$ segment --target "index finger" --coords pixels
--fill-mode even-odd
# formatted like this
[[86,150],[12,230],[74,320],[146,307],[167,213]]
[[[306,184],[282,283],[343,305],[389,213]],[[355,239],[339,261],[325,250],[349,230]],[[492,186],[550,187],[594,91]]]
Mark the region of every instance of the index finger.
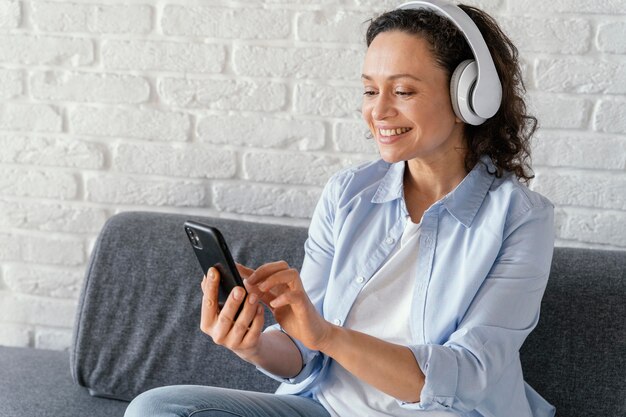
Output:
[[247,280],[251,285],[255,285],[277,272],[288,269],[290,268],[287,262],[280,260],[282,261],[273,262],[265,264],[256,269],[252,275],[247,278]]
[[240,275],[245,279],[251,275],[255,272],[255,270],[241,264],[237,263],[236,262],[236,267]]

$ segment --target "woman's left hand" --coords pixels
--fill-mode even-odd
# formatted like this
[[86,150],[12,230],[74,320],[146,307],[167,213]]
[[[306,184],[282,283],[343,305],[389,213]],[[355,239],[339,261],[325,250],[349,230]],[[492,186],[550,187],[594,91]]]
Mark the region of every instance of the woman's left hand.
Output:
[[328,322],[318,313],[305,291],[298,271],[292,268],[284,261],[265,264],[255,270],[245,281],[246,287],[250,286],[257,288],[262,301],[269,306],[277,321],[287,334],[303,343],[307,348],[315,350],[322,350],[330,337],[332,325]]

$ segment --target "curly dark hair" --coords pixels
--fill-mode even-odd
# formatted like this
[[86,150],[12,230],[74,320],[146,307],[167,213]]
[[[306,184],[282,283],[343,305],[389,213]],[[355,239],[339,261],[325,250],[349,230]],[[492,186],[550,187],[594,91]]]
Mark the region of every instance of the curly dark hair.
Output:
[[[496,114],[479,126],[465,124],[464,133],[468,148],[465,160],[465,167],[468,172],[478,163],[482,155],[489,155],[496,168],[495,175],[500,178],[505,171],[513,172],[519,180],[528,183],[534,176],[530,167],[530,140],[537,127],[537,119],[527,113],[526,105],[523,97],[526,91],[522,78],[517,49],[491,16],[476,8],[464,5],[458,5],[474,21],[483,36],[491,54],[502,85],[502,102]],[[401,31],[421,37],[427,41],[438,65],[447,71],[449,79],[458,64],[465,60],[474,58],[472,51],[460,30],[451,21],[429,9],[405,9],[389,11],[371,20],[366,35],[366,43],[368,48],[378,34],[390,31]]]

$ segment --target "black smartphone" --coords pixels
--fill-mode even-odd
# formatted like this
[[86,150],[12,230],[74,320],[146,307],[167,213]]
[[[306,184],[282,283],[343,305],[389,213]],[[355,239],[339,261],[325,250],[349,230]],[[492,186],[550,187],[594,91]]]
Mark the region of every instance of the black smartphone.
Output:
[[[234,261],[223,236],[217,228],[193,221],[185,221],[184,226],[187,237],[190,242],[205,276],[211,267],[215,267],[219,271],[220,277],[219,302],[222,307],[227,299],[230,293],[235,287],[239,286],[245,289],[242,278],[239,274]],[[243,308],[244,304],[243,301],[240,307],[236,314],[235,320]]]

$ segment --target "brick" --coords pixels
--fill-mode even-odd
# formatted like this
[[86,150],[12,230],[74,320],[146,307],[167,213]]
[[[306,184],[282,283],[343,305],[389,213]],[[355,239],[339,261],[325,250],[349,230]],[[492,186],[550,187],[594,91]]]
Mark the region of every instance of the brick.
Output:
[[65,351],[69,350],[73,342],[73,331],[71,327],[63,329],[55,328],[42,328],[38,327],[35,331],[34,343],[36,349],[44,349],[61,351]]
[[592,101],[572,95],[566,96],[545,93],[540,93],[533,91],[527,95],[527,101],[530,114],[535,115],[538,119],[541,128],[585,128],[588,124],[592,108]]
[[105,153],[101,145],[82,141],[72,137],[50,137],[28,136],[0,133],[0,162],[40,166],[53,166],[92,169],[101,169],[104,165]]
[[31,331],[28,325],[14,324],[0,323],[0,346],[22,347],[26,347],[30,346]]
[[164,9],[161,23],[163,34],[172,35],[193,36],[226,39],[283,39],[288,38],[291,32],[290,14],[284,10],[267,10],[249,7],[231,8],[204,6],[167,5]]
[[106,220],[108,214],[105,210],[96,208],[72,207],[65,203],[49,203],[25,201],[6,201],[0,200],[0,228],[5,230],[10,228],[29,229],[42,231],[76,233],[98,233]]
[[12,70],[0,69],[0,99],[9,99],[17,97],[22,95],[24,91],[24,77],[22,71],[16,70]]
[[[341,5],[351,7],[365,7],[382,12],[394,9],[399,5],[403,3],[396,0],[342,0]],[[274,5],[279,4],[288,7],[289,6],[296,8],[302,5],[327,6],[335,7],[336,8],[338,4],[337,0],[299,0],[296,7],[294,7],[294,2],[291,0],[264,0],[264,3]],[[464,4],[480,8],[489,11],[497,10],[502,4],[502,0],[467,0],[462,3]]]
[[610,245],[626,249],[626,214],[625,212],[590,209],[583,209],[567,207],[563,209],[564,213],[564,226],[562,232],[559,237],[563,239],[573,240],[586,243]]
[[[368,7],[381,10],[381,12],[393,9],[404,2],[399,2],[392,0],[350,0],[345,3],[359,7]],[[330,5],[336,6],[337,4],[336,0],[332,1],[332,0],[327,3]]]
[[213,146],[201,145],[186,145],[181,146],[163,145],[153,145],[121,144],[115,148],[113,159],[113,168],[118,171],[123,172],[161,175],[173,177],[206,178],[229,178],[235,176],[237,168],[236,153],[229,150],[217,149]]
[[87,200],[99,203],[124,204],[151,206],[194,207],[203,207],[208,205],[210,198],[207,188],[202,182],[192,181],[178,181],[166,179],[153,179],[109,174],[111,175],[100,175],[87,178],[86,182]]
[[564,235],[564,229],[567,221],[565,212],[563,208],[559,206],[555,206],[554,213],[555,239],[556,237],[555,243],[561,239],[560,237]]
[[553,13],[600,14],[625,14],[624,4],[622,0],[599,0],[591,2],[586,0],[553,0],[549,2],[541,2],[539,5],[536,0],[515,0],[508,3],[509,12],[516,14],[526,14],[531,13],[544,15],[549,13]]
[[93,41],[88,39],[74,38],[51,36],[35,36],[16,34],[10,34],[6,35],[0,35],[0,62],[27,65],[51,65],[69,67],[76,67],[90,65],[94,60],[94,48]]
[[302,41],[315,42],[329,42],[346,44],[347,43],[365,45],[365,35],[370,19],[376,16],[370,12],[355,12],[339,10],[335,7],[324,11],[314,11],[300,12],[297,16],[296,31],[297,39]]
[[559,205],[622,210],[626,210],[626,174],[622,172],[602,171],[594,172],[579,170],[563,170],[536,168],[536,177],[533,183],[533,188],[547,197],[554,203]]
[[300,114],[312,115],[325,117],[346,118],[361,118],[361,113],[362,91],[362,87],[341,87],[315,84],[305,84],[301,83],[296,86],[295,97],[295,111]]
[[158,88],[159,94],[165,103],[171,106],[220,110],[241,110],[270,112],[283,110],[287,102],[287,87],[284,83],[246,80],[204,80],[165,78],[159,81]]
[[170,42],[133,40],[129,41],[121,40],[104,40],[102,44],[102,59],[103,67],[108,69],[169,71],[182,72],[215,73],[221,72],[225,64],[226,56],[224,47],[220,45],[186,42]]
[[243,214],[263,215],[277,217],[310,218],[321,193],[321,190],[301,189],[264,185],[254,185],[243,183],[220,183],[215,185],[213,189],[214,197],[214,206],[220,211]]
[[[21,260],[21,253],[20,238],[6,233],[0,233],[0,261],[16,261]],[[0,281],[0,291],[2,288],[2,281]]]
[[522,81],[526,89],[532,88],[535,84],[533,74],[533,60],[525,57],[519,57],[519,63],[522,77]]
[[333,141],[337,150],[341,152],[374,154],[378,154],[376,143],[364,122],[340,122],[335,125],[333,136]]
[[612,22],[603,24],[598,27],[598,33],[596,39],[596,45],[599,50],[607,53],[622,54],[626,54],[626,23],[623,21]]
[[71,174],[49,170],[42,170],[34,168],[16,168],[0,166],[0,189],[4,196],[33,197],[51,198],[65,200],[77,198],[78,188],[77,179]]
[[69,110],[69,121],[70,131],[74,133],[97,136],[114,137],[123,137],[157,141],[186,141],[189,135],[191,123],[188,115],[151,109],[107,107],[95,107],[81,106]]
[[545,19],[528,17],[520,18],[515,16],[509,17],[498,16],[498,21],[504,30],[510,37],[519,50],[525,52],[533,52],[567,54],[581,54],[586,52],[590,49],[592,37],[592,29],[589,21],[575,18],[555,18]]
[[19,0],[0,0],[0,28],[15,28],[19,27],[21,19],[21,9]]
[[[358,6],[365,6],[379,8],[384,11],[396,8],[398,5],[403,3],[402,1],[398,2],[397,0],[352,0],[346,3],[348,4]],[[488,11],[496,10],[502,4],[502,0],[466,0],[462,2],[464,4],[475,7]],[[328,4],[336,5],[337,4],[336,0],[328,0]]]
[[146,5],[100,4],[82,4],[57,2],[35,1],[32,5],[32,18],[34,27],[41,31],[56,32],[79,32],[102,33],[143,34],[150,32],[152,24],[152,8]]
[[77,299],[81,290],[84,273],[83,268],[58,268],[44,267],[36,265],[24,265],[12,264],[6,267],[4,277],[5,283],[10,290],[22,294],[37,295],[47,297],[56,298]]
[[82,239],[70,237],[55,236],[51,236],[47,235],[35,235],[21,236],[22,254],[22,260],[28,263],[32,263],[52,265],[73,266],[83,265],[86,261],[85,250],[85,245]]
[[626,63],[611,62],[600,58],[584,58],[564,58],[542,59],[538,60],[535,79],[537,88],[542,91],[578,93],[626,94]]
[[34,98],[42,100],[108,103],[139,103],[147,101],[150,96],[150,85],[145,78],[136,76],[107,74],[81,73],[62,71],[47,71],[33,73],[30,78],[31,93]]
[[49,298],[11,293],[4,291],[0,291],[0,322],[9,323],[27,323],[31,325],[36,325],[66,327],[71,327],[74,320],[77,302],[73,300],[49,299]]
[[501,8],[503,4],[503,0],[466,0],[462,2],[464,4],[482,9],[491,14],[492,12],[497,10]]
[[[355,80],[360,73],[364,55],[363,50],[341,49],[305,48],[290,48],[255,46],[240,46],[235,48],[234,55],[234,69],[237,74],[255,77],[273,77],[319,79],[342,79]],[[264,65],[259,65],[260,61]]]
[[626,170],[626,137],[607,137],[603,135],[598,135],[578,133],[562,133],[550,131],[541,131],[533,141],[532,160],[533,164],[537,165],[605,170]]
[[610,100],[604,99],[599,102],[593,117],[593,129],[600,132],[617,133],[626,134],[626,119],[624,116],[626,113],[626,100]]
[[8,104],[0,104],[0,130],[32,131],[33,132],[60,132],[62,129],[62,118],[57,109],[51,106],[39,104],[6,103]]
[[206,116],[198,120],[197,135],[201,141],[214,144],[227,144],[237,146],[260,148],[276,148],[294,150],[314,150],[322,148],[325,142],[325,127],[324,122],[298,119],[280,119],[275,117],[261,116],[243,116],[238,114],[234,115]]
[[34,337],[35,348],[62,351],[68,351],[72,345],[73,337],[73,331],[71,327],[63,329],[53,328],[37,328],[35,332],[35,339]]
[[333,173],[337,172],[347,164],[340,158],[328,156],[316,155],[308,153],[282,152],[271,152],[252,151],[244,154],[243,163],[245,178],[258,182],[265,182],[283,184],[324,185]]

